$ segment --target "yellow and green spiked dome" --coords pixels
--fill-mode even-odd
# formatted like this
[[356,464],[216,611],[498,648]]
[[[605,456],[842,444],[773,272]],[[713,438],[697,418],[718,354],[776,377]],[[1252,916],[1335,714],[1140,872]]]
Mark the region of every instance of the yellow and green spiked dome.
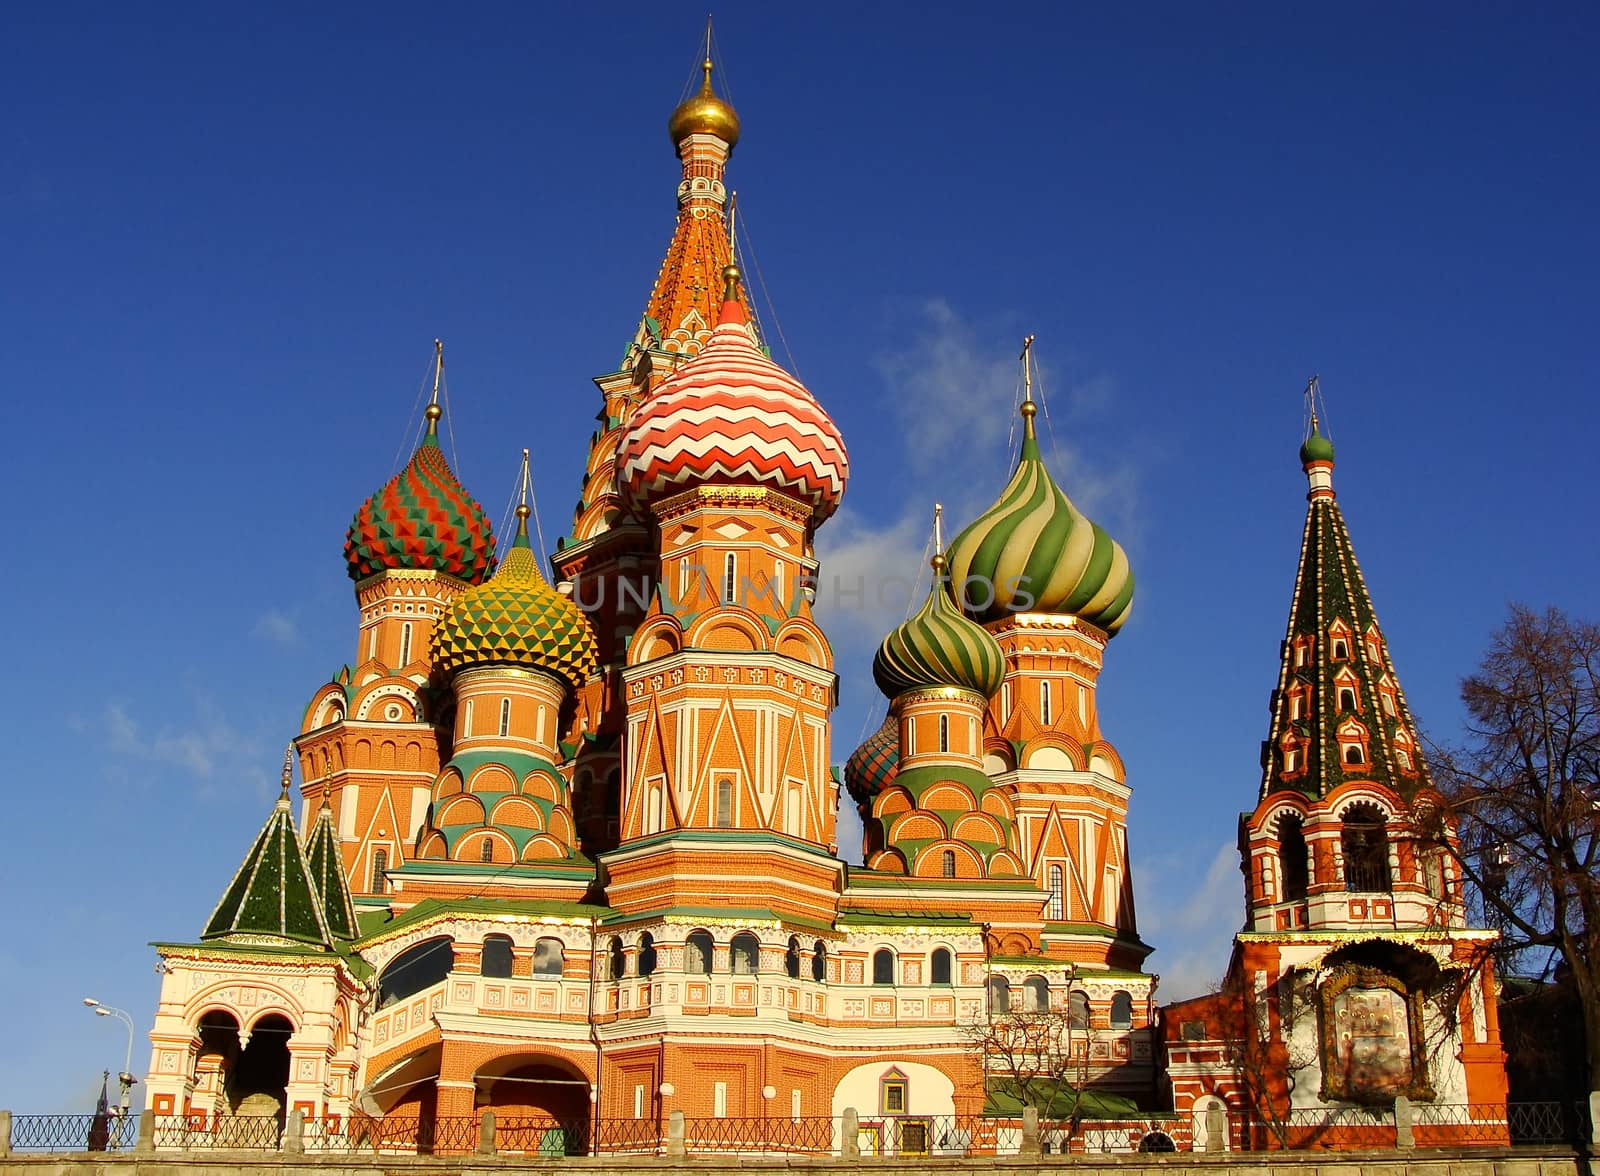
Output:
[[992,635],[962,615],[952,602],[944,576],[944,556],[934,556],[934,581],[928,599],[912,617],[894,629],[881,643],[873,661],[873,676],[881,691],[891,699],[913,689],[952,687],[978,692],[988,699],[998,691],[1004,676],[1004,655]]
[[482,665],[509,665],[545,671],[576,687],[593,675],[597,664],[595,640],[589,621],[570,599],[553,589],[540,573],[527,534],[528,506],[517,507],[518,529],[514,543],[493,578],[457,596],[433,632],[433,659],[447,673]]
[[1114,636],[1127,617],[1135,583],[1124,551],[1102,528],[1085,517],[1056,484],[1042,462],[1034,427],[1035,403],[1025,399],[1021,409],[1024,420],[1024,438],[1018,467],[1000,499],[955,538],[949,549],[950,581],[957,598],[968,615],[985,622],[1025,612],[1075,615]]
[[470,583],[479,583],[493,566],[494,540],[486,513],[458,482],[437,442],[438,404],[427,409],[428,423],[424,439],[407,466],[359,507],[347,533],[345,552],[350,577],[358,581],[387,570],[405,569],[436,571]]

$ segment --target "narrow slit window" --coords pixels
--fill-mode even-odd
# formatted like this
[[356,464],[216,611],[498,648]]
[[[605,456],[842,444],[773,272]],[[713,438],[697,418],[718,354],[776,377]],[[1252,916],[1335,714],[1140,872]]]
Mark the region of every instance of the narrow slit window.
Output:
[[956,856],[954,850],[943,850],[941,857],[941,873],[943,878],[952,879],[956,877]]
[[939,715],[939,751],[944,752],[949,752],[949,720],[947,715]]
[[407,622],[402,625],[399,664],[400,668],[410,664],[413,632],[413,626],[411,622]]
[[725,558],[723,585],[723,604],[733,605],[736,601],[737,587],[737,573],[736,554],[729,552]]
[[372,869],[371,892],[379,894],[386,893],[387,889],[386,873],[388,866],[388,855],[386,849],[379,848],[374,850],[372,858]]
[[1049,892],[1049,918],[1054,921],[1062,921],[1064,917],[1064,868],[1060,865],[1051,865],[1048,870]]
[[494,859],[493,842],[490,837],[485,836],[481,839],[480,846],[480,861],[484,863],[492,863]]
[[511,708],[511,701],[508,697],[501,700],[499,720],[499,736],[505,736],[509,735]]
[[733,823],[733,781],[725,778],[717,781],[715,799],[715,818],[714,823],[717,828],[731,828]]
[[1049,682],[1041,682],[1040,687],[1040,700],[1041,722],[1048,726],[1051,722],[1051,691]]

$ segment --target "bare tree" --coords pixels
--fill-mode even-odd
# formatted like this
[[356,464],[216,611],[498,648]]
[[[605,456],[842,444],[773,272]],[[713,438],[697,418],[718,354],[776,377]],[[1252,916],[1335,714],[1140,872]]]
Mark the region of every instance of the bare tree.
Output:
[[1074,1024],[1070,1009],[1051,1008],[1037,1011],[998,1010],[961,1026],[962,1036],[985,1078],[988,1091],[1016,1101],[1021,1107],[1034,1107],[1042,1120],[1076,1125],[1088,1075],[1090,1029]]
[[[1430,745],[1431,772],[1447,807],[1444,818],[1418,834],[1454,854],[1488,923],[1500,929],[1508,971],[1521,970],[1545,977],[1560,969],[1570,980],[1582,1011],[1589,1090],[1600,1090],[1600,959],[1594,938],[1600,934],[1600,710],[1600,627],[1549,608],[1543,615],[1517,604],[1493,639],[1476,672],[1463,680],[1461,693],[1468,715],[1465,740],[1457,746]],[[1459,828],[1459,848],[1446,835],[1446,820]]]
[[1266,1128],[1280,1149],[1304,1145],[1291,1139],[1291,1109],[1298,1073],[1318,1062],[1314,1031],[1309,1047],[1299,1029],[1316,1026],[1315,995],[1308,977],[1290,971],[1272,988],[1255,989],[1241,972],[1234,971],[1227,978],[1209,1003],[1206,1032],[1222,1042],[1222,1051],[1250,1130],[1252,1126]]

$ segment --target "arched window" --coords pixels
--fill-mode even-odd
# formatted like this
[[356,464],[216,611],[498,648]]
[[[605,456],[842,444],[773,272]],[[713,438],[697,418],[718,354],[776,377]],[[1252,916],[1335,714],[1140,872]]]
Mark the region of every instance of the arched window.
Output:
[[1087,994],[1081,990],[1071,992],[1069,996],[1069,1023],[1071,1028],[1087,1030],[1090,1026],[1090,1006]]
[[641,934],[637,960],[637,967],[638,975],[642,977],[652,976],[657,967],[657,950],[654,945],[653,936],[648,932]]
[[1110,1028],[1115,1029],[1129,1029],[1132,1025],[1133,1008],[1131,995],[1127,992],[1119,990],[1113,994],[1110,1011]]
[[1042,977],[1035,976],[1025,979],[1023,986],[1023,1008],[1025,1012],[1038,1013],[1048,1012],[1049,1007],[1049,991],[1048,982]]
[[510,978],[513,973],[513,950],[511,937],[501,935],[487,935],[483,941],[480,966],[480,972],[484,977],[499,978]]
[[735,975],[756,975],[759,971],[760,944],[758,939],[754,934],[747,932],[740,932],[733,937],[730,944],[730,970]]
[[626,972],[626,957],[622,940],[614,935],[610,940],[608,950],[610,980],[617,981],[623,979]]
[[481,838],[480,843],[480,861],[484,863],[492,863],[494,860],[494,848],[493,839],[486,835]]
[[784,960],[785,973],[789,978],[798,979],[800,975],[800,950],[798,938],[791,936],[787,944]]
[[558,938],[544,937],[536,941],[532,971],[534,976],[560,977],[564,972],[564,942]]
[[1339,660],[1343,660],[1348,658],[1348,643],[1343,639],[1335,639],[1332,644],[1333,658]]
[[462,727],[463,733],[468,736],[473,735],[474,703],[472,699],[468,699],[465,704],[464,717]]
[[880,948],[874,953],[872,961],[872,984],[877,985],[893,985],[895,981],[895,953],[889,948]]
[[940,752],[949,752],[949,720],[947,715],[940,714],[938,721],[938,747]]
[[1009,1013],[1011,1005],[1011,992],[1008,980],[1002,976],[992,976],[988,982],[988,1005],[990,1013]]
[[955,878],[957,874],[956,865],[956,853],[952,850],[943,850],[941,856],[941,873],[943,878]]
[[1385,814],[1373,805],[1354,804],[1344,812],[1341,836],[1341,847],[1344,860],[1345,890],[1352,892],[1389,892],[1391,888]]
[[827,945],[821,941],[816,941],[814,945],[811,972],[812,979],[818,981],[826,981]]
[[402,624],[399,665],[402,668],[410,664],[413,628],[412,623],[406,622]]
[[499,736],[505,736],[509,734],[511,707],[511,700],[504,697],[501,701],[499,720]]
[[1064,917],[1064,868],[1060,865],[1051,865],[1048,869],[1049,896],[1048,918],[1053,921],[1062,921]]
[[1051,722],[1051,695],[1050,684],[1047,680],[1040,683],[1040,703],[1041,721],[1043,725],[1048,726]]
[[941,947],[934,950],[930,960],[930,982],[935,985],[950,985],[952,981],[952,956],[949,950]]
[[1282,891],[1279,901],[1302,901],[1307,898],[1309,878],[1309,856],[1301,818],[1293,813],[1285,813],[1278,820],[1279,858],[1279,873]]
[[684,970],[686,973],[706,975],[711,973],[714,949],[712,937],[709,932],[702,930],[695,930],[688,935],[685,945]]
[[1344,763],[1351,765],[1359,765],[1365,762],[1363,747],[1357,742],[1346,745],[1344,752]]
[[387,892],[387,884],[386,873],[388,866],[388,854],[386,849],[378,848],[373,851],[372,864],[371,893],[382,894]]
[[730,605],[736,603],[737,591],[737,572],[736,555],[730,551],[725,557],[723,584],[723,603]]
[[715,806],[714,823],[716,828],[730,828],[733,824],[733,780],[726,778],[718,779],[715,786]]
[[447,936],[427,940],[402,952],[384,968],[379,977],[379,1006],[383,1007],[408,997],[445,979],[453,967],[454,956],[452,940]]
[[1346,712],[1356,711],[1356,691],[1350,687],[1341,687],[1338,692],[1339,704],[1339,710]]

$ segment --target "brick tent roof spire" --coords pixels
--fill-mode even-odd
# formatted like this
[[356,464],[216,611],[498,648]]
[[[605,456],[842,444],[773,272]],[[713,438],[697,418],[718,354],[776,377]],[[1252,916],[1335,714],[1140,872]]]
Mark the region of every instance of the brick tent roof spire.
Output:
[[289,794],[292,779],[293,745],[285,754],[281,793],[272,811],[202,932],[201,940],[238,939],[251,943],[278,943],[333,951],[332,938],[323,914],[323,901],[312,879],[312,871],[295,831]]
[[1263,752],[1262,797],[1285,788],[1321,797],[1350,779],[1379,781],[1406,798],[1428,784],[1418,730],[1407,705],[1341,511],[1332,489],[1333,445],[1322,433],[1316,404],[1321,392],[1314,377],[1306,391],[1311,403],[1307,435],[1298,455],[1311,489],[1276,692],[1272,696],[1272,723]]

